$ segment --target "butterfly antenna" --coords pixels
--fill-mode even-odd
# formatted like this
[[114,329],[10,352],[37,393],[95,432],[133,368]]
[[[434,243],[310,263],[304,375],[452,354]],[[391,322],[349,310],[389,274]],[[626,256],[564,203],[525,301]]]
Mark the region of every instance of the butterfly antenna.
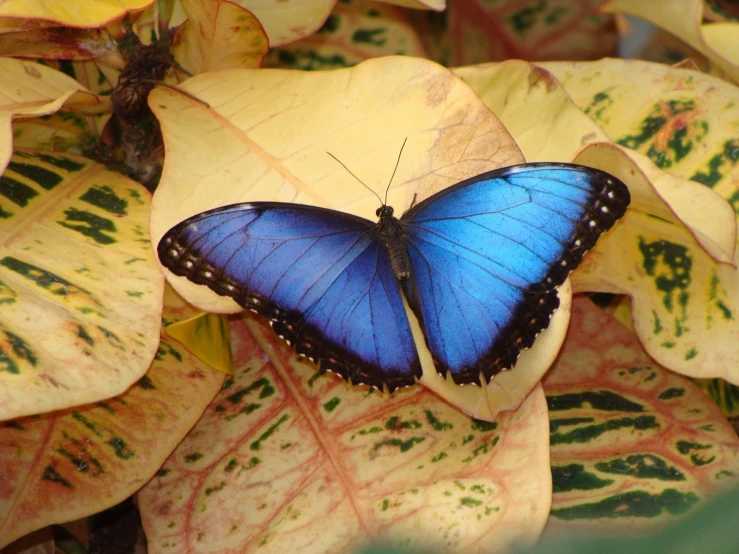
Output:
[[403,150],[407,141],[407,137],[406,137],[401,147],[396,164],[389,183],[386,189],[385,196],[385,200],[382,205],[387,205],[387,196],[395,174],[399,165]]
[[376,192],[368,186],[360,179],[342,162],[332,154],[329,152],[325,152],[330,156],[336,161],[351,175],[366,188],[376,196],[382,204],[382,200]]

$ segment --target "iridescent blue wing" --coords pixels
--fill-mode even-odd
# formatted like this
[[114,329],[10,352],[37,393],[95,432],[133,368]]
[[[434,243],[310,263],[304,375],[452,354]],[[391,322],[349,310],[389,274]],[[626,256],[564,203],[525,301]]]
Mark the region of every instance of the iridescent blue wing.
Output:
[[387,252],[375,239],[374,223],[348,214],[304,205],[261,202],[232,205],[202,213],[180,223],[165,234],[158,246],[160,261],[174,273],[209,287],[217,293],[231,297],[242,306],[269,318],[275,331],[290,343],[296,350],[354,383],[368,384],[381,389],[386,384],[390,390],[414,383],[421,370],[397,283],[391,269]]
[[548,326],[551,316],[559,305],[556,289],[579,263],[583,255],[624,213],[631,198],[625,185],[607,173],[585,167],[567,164],[527,164],[494,171],[472,178],[442,191],[409,210],[402,219],[414,279],[405,286],[412,307],[421,320],[427,343],[442,376],[449,372],[457,383],[479,382],[481,372],[487,381],[499,371],[513,365],[522,349],[531,346],[539,332]]

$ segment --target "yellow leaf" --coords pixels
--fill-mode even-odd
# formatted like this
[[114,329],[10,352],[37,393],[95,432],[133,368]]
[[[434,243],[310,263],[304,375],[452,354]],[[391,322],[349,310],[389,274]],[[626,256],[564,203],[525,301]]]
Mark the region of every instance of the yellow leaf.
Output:
[[155,262],[148,235],[149,197],[144,187],[85,158],[59,153],[17,149],[1,179],[6,194],[0,204],[2,248],[0,252],[0,278],[3,301],[0,341],[3,370],[0,374],[0,420],[88,403],[120,393],[143,375],[157,349],[163,280]]
[[0,5],[0,17],[19,18],[30,20],[45,20],[72,27],[84,28],[99,27],[113,20],[121,18],[126,14],[133,11],[141,10],[152,4],[155,0],[87,0],[83,9],[64,0],[4,0]]
[[[722,377],[733,382],[739,380],[735,316],[739,307],[739,282],[733,250],[725,263],[719,263],[709,255],[711,251],[722,253],[718,247],[703,249],[687,227],[675,224],[674,218],[665,218],[655,215],[655,209],[639,210],[639,201],[648,198],[644,193],[652,187],[636,163],[631,167],[604,154],[603,150],[619,150],[610,145],[593,145],[579,155],[575,161],[604,169],[621,178],[628,178],[634,192],[634,209],[627,213],[621,226],[614,228],[611,240],[601,242],[588,258],[572,277],[577,290],[592,290],[593,286],[612,292],[626,292],[633,297],[634,327],[651,356],[671,369],[692,377]],[[734,236],[736,223],[724,204],[712,210],[714,217],[723,221],[730,236]],[[594,285],[591,263],[598,263]],[[712,202],[708,202],[709,214]]]
[[181,343],[200,360],[217,370],[228,375],[233,375],[233,369],[227,323],[227,318],[222,315],[201,312],[196,315],[175,323],[166,326],[166,334],[177,340]]
[[[176,343],[163,338],[155,358],[147,372],[135,385],[118,397],[44,415],[10,420],[0,426],[0,480],[3,484],[3,493],[0,497],[0,547],[35,529],[97,513],[122,501],[136,491],[153,476],[166,458],[200,417],[207,405],[219,389],[224,377],[208,368]],[[164,317],[170,320],[180,317],[177,301],[170,288],[167,295]],[[85,368],[99,380],[108,379],[96,368]],[[59,392],[36,389],[35,395],[51,396]]]
[[282,0],[234,0],[233,3],[242,7],[254,14],[262,25],[268,37],[270,47],[276,47],[297,40],[314,33],[323,25],[335,4],[337,0],[302,0],[295,2],[286,2]]
[[657,365],[641,347],[637,338],[614,319],[598,309],[587,299],[578,296],[573,303],[572,324],[560,356],[543,381],[549,409],[553,489],[552,515],[546,531],[574,533],[576,529],[602,530],[606,524],[610,530],[644,530],[668,523],[711,495],[733,485],[739,472],[739,437],[715,404],[690,381]]
[[170,551],[172,544],[186,551],[205,541],[212,550],[250,551],[259,547],[271,552],[347,552],[371,539],[460,552],[492,552],[514,541],[533,542],[546,521],[551,493],[546,406],[540,388],[535,389],[518,411],[499,416],[494,424],[467,418],[422,387],[411,387],[387,396],[365,387],[351,387],[336,376],[319,372],[315,366],[300,362],[260,319],[249,313],[232,326],[236,370],[194,429],[165,463],[162,471],[137,496],[151,554]]
[[85,91],[81,85],[66,75],[44,66],[27,61],[0,57],[0,74],[4,76],[0,83],[0,168],[5,168],[12,153],[12,121],[17,118],[41,116],[55,112],[63,105],[77,106],[98,104],[98,100],[95,96]]
[[652,0],[648,2],[641,0],[610,0],[601,8],[604,12],[617,13],[625,13],[642,18],[674,34],[707,57],[729,75],[735,83],[739,83],[739,32],[739,23],[733,22],[710,23],[702,24],[703,4],[702,0]]
[[193,73],[226,69],[259,67],[268,47],[267,38],[259,22],[249,11],[230,2],[223,2],[216,0],[181,0],[189,18],[178,31],[179,36],[173,53],[178,63]]
[[607,140],[607,135],[573,103],[571,98],[553,75],[542,67],[520,60],[455,68],[454,73],[467,82],[486,104],[502,121],[521,149],[527,162],[551,161],[570,162],[579,150],[589,143]]

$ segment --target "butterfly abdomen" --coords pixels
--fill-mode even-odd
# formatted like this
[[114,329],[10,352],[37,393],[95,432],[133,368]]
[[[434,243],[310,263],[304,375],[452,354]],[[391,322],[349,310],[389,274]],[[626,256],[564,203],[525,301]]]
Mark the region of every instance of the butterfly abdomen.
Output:
[[392,270],[395,277],[400,281],[405,281],[409,279],[411,274],[411,264],[405,243],[404,233],[401,222],[393,216],[393,208],[389,206],[382,206],[376,213],[381,217],[377,227],[380,241],[388,253]]

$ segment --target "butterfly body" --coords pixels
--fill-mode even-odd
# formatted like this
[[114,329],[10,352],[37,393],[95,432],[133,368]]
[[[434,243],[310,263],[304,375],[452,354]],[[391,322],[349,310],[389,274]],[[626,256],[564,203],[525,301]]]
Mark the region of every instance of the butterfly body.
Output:
[[400,291],[419,320],[438,372],[460,383],[475,383],[513,365],[522,349],[530,347],[559,304],[556,289],[601,235],[622,216],[629,202],[628,190],[620,181],[599,170],[566,164],[528,164],[489,172],[449,187],[412,207],[398,219],[389,205],[379,207],[376,222],[338,211],[297,204],[257,202],[227,206],[193,216],[168,231],[157,246],[161,262],[173,272],[235,299],[239,304],[270,319],[273,327],[295,350],[349,380],[391,390],[414,383],[422,373]]

